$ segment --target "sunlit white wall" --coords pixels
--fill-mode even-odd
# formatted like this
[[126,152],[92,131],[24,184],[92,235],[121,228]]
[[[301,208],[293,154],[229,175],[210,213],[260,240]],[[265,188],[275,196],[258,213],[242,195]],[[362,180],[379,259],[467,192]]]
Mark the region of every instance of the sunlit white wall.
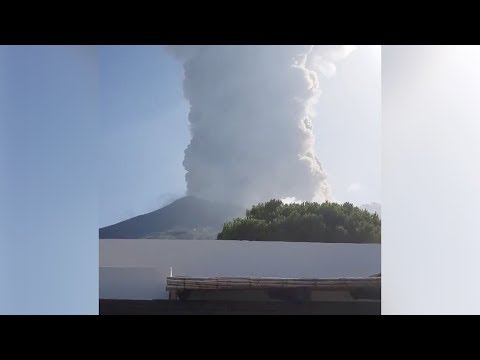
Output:
[[172,266],[174,276],[197,276],[201,277],[230,276],[323,278],[352,277],[370,276],[380,271],[380,244],[341,244],[289,242],[266,242],[223,240],[185,240],[131,239],[101,239],[99,251],[100,273],[100,298],[142,299],[167,298],[166,279]]
[[480,273],[480,241],[477,230],[480,216],[480,46],[382,46],[382,178],[383,188],[382,231],[382,314],[480,314],[480,285],[477,278]]

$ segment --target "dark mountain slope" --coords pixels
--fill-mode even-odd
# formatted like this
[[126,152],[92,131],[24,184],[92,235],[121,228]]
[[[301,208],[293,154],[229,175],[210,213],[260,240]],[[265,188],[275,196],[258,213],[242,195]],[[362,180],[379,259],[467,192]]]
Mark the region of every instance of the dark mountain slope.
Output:
[[100,229],[99,234],[100,238],[172,238],[209,238],[216,239],[216,233],[221,231],[223,223],[233,219],[233,218],[245,215],[245,210],[237,206],[226,204],[222,204],[189,196],[177,200],[170,204],[158,210],[123,221]]

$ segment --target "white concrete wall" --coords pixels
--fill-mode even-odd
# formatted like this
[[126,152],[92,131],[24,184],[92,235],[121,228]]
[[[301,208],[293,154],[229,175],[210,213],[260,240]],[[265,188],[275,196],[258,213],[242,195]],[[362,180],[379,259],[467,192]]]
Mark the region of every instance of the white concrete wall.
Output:
[[381,272],[380,260],[381,254],[380,245],[372,244],[365,245],[351,244],[298,243],[284,242],[260,242],[221,240],[166,240],[144,239],[100,239],[100,298],[146,299],[167,298],[168,294],[165,290],[169,268],[173,266],[173,273],[177,276],[227,276],[304,277],[320,278],[367,276]]

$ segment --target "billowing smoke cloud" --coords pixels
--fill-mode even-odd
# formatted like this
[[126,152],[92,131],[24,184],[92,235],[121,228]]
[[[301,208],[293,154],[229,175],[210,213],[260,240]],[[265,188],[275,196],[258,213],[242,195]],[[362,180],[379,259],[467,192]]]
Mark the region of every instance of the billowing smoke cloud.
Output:
[[348,55],[354,49],[349,46],[168,46],[169,50],[183,63],[185,73],[184,84],[184,94],[190,105],[189,121],[192,139],[186,150],[183,164],[185,168],[188,194],[212,200],[239,204],[247,206],[274,198],[280,199],[291,198],[297,201],[310,200],[320,201],[332,200],[326,174],[314,151],[313,108],[320,94],[320,78],[334,75],[336,61]]

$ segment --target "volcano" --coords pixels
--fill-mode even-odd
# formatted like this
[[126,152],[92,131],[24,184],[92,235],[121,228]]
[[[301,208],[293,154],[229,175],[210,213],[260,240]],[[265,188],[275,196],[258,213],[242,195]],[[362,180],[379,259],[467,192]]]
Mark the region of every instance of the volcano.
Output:
[[216,239],[217,235],[222,229],[223,224],[237,217],[245,216],[245,209],[235,205],[219,203],[190,196],[186,196],[171,203],[162,208],[146,214],[140,215],[106,227],[100,228],[99,233],[99,239],[133,239],[142,238],[171,239]]

